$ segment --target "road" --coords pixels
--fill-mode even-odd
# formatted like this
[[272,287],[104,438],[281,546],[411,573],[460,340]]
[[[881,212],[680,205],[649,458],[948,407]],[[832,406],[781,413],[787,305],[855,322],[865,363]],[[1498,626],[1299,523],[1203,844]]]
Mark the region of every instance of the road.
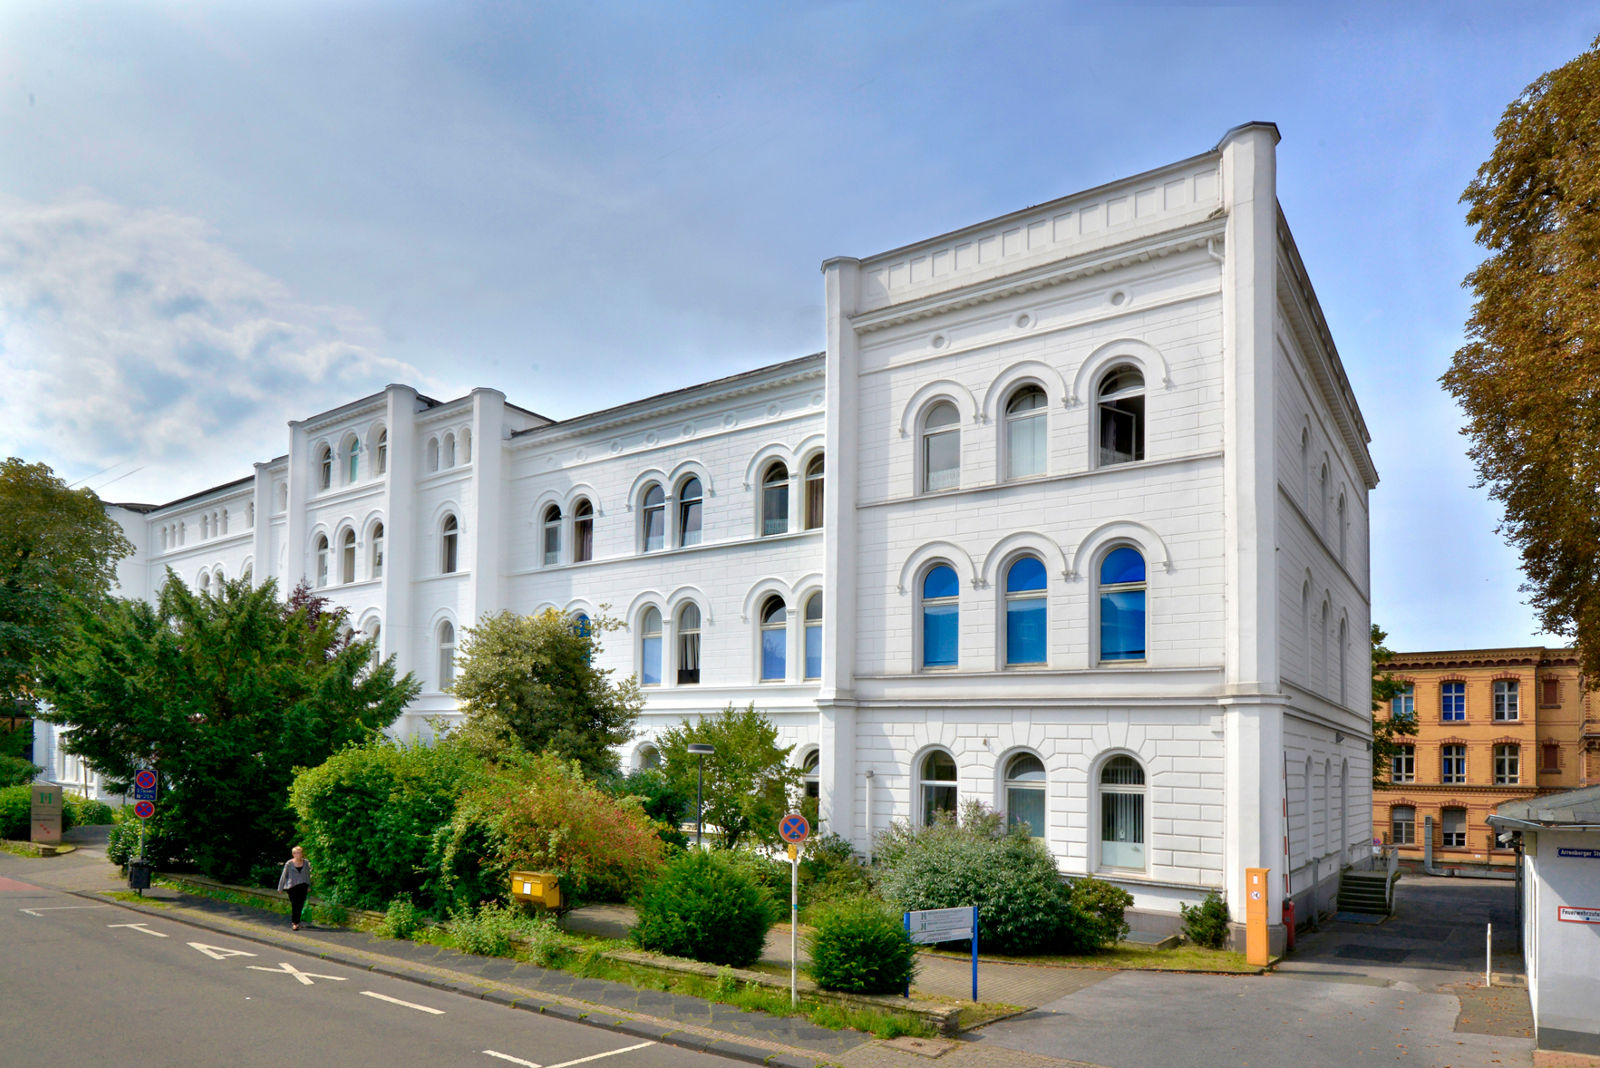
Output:
[[711,1068],[736,1062],[505,1007],[197,928],[171,919],[99,904],[27,881],[28,863],[0,856],[0,1031],[0,1060],[7,1064],[218,1066],[336,1065],[354,1067],[407,1065],[548,1068],[692,1068]]

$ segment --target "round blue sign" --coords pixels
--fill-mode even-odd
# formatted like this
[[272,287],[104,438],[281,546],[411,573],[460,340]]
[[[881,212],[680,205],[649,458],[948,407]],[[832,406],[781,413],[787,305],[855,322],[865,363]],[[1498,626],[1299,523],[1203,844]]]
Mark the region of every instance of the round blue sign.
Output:
[[790,813],[781,820],[779,826],[780,837],[787,842],[794,843],[801,843],[808,837],[810,828],[807,820],[801,815],[797,813]]

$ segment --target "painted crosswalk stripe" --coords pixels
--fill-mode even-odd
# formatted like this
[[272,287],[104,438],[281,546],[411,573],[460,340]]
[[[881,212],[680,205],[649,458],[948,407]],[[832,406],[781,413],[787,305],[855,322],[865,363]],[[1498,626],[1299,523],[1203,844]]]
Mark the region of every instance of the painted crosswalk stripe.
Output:
[[565,1068],[598,1060],[609,1057],[631,1052],[654,1045],[654,1041],[647,1041],[635,1045],[607,1052],[601,1053],[548,1066],[548,1068]]
[[364,990],[359,992],[365,996],[435,1015],[444,1015],[445,1011],[395,998],[378,992]]
[[533,1062],[496,1051],[488,1049],[481,1051],[486,1055],[529,1068],[542,1068],[537,1063]]

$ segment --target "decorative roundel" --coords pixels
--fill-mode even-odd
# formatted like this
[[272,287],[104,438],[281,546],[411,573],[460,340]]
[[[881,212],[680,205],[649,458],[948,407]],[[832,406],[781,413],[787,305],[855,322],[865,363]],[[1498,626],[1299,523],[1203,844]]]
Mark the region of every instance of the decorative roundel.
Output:
[[722,422],[724,427],[730,428],[736,425],[738,421],[736,416],[730,413],[724,415]]
[[696,432],[696,426],[692,423],[687,423],[682,427],[681,434],[684,437],[690,437],[694,436]]
[[940,350],[946,347],[948,343],[948,338],[942,334],[935,334],[931,340],[931,347],[936,350]]
[[812,407],[819,407],[823,404],[824,398],[823,394],[818,393],[812,395],[810,402]]
[[609,445],[609,451],[614,454],[619,453],[622,449],[622,443],[618,440],[613,440]]
[[554,455],[546,457],[545,466],[549,469],[554,469],[557,465],[557,459]]
[[1016,327],[1020,329],[1028,329],[1033,325],[1034,321],[1031,315],[1025,312],[1017,316],[1015,320]]
[[579,461],[585,460],[587,456],[587,453],[585,449],[578,449],[575,453],[575,459]]
[[1120,306],[1127,302],[1128,296],[1126,292],[1122,290],[1118,290],[1111,293],[1109,300],[1112,305],[1116,306]]
[[644,442],[648,445],[656,445],[659,439],[657,435],[653,430],[645,435]]
[[766,415],[769,417],[776,417],[780,414],[781,408],[775,403],[769,405],[766,410]]

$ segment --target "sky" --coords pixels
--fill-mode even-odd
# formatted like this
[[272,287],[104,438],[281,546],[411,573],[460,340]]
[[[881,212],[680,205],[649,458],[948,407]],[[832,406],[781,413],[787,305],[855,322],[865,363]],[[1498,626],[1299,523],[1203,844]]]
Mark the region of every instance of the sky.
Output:
[[1471,305],[1461,280],[1482,258],[1459,202],[1507,105],[1539,74],[1571,59],[1600,34],[1600,5],[1589,3],[1419,4],[653,3],[84,3],[0,0],[0,453],[43,462],[109,500],[162,502],[238,477],[287,448],[286,424],[400,381],[442,398],[487,385],[541,414],[560,419],[823,349],[822,260],[875,253],[1206,151],[1233,125],[1261,119],[1279,124],[1278,193],[1369,428],[1381,482],[1371,496],[1373,618],[1404,651],[1552,643],[1523,601],[1518,555],[1496,533],[1500,512],[1475,483],[1457,408],[1439,386]]

